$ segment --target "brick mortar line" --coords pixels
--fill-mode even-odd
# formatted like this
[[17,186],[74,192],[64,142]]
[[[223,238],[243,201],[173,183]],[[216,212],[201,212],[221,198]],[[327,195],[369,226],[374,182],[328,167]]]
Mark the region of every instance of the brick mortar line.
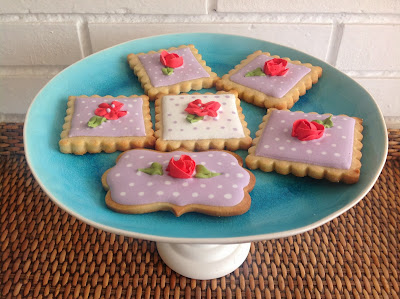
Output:
[[195,22],[200,23],[213,23],[218,22],[223,23],[247,24],[251,23],[268,24],[302,23],[303,24],[331,24],[335,22],[349,24],[396,25],[400,25],[400,14],[389,14],[385,13],[369,14],[343,13],[221,13],[213,11],[206,15],[174,15],[152,14],[127,14],[87,13],[42,13],[20,14],[0,14],[0,22],[18,23],[31,22],[53,23],[72,22],[83,20],[89,23],[102,23],[106,24],[111,23],[147,23],[151,24],[168,23],[172,24],[181,23],[190,23]]

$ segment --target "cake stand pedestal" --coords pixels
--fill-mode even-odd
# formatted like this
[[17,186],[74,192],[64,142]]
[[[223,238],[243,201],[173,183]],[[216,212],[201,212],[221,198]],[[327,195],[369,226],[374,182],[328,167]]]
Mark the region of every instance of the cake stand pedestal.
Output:
[[189,278],[204,280],[207,280],[222,277],[232,272],[242,264],[248,255],[250,248],[250,243],[221,245],[219,244],[185,244],[165,243],[157,242],[157,246],[158,252],[163,261],[173,270],[178,273]]

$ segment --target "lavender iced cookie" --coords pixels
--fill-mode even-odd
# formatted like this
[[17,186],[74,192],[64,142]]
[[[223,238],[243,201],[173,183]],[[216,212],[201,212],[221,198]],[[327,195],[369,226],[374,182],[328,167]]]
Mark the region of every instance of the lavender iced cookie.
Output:
[[109,96],[101,97],[96,95],[90,96],[81,95],[83,96],[70,96],[67,103],[68,107],[59,144],[60,152],[82,155],[86,153],[98,153],[102,151],[109,153],[117,151],[124,151],[135,148],[153,147],[155,143],[154,132],[152,128],[148,96],[142,95],[133,95],[129,97],[123,96],[115,97]]
[[190,212],[195,212],[218,216],[230,216],[243,214],[250,208],[251,200],[249,193],[253,188],[255,183],[255,177],[251,172],[243,168],[241,158],[236,154],[224,151],[190,152],[182,151],[166,152],[160,152],[152,150],[136,149],[121,154],[117,159],[116,165],[105,172],[102,177],[102,183],[107,193],[105,199],[107,206],[117,212],[139,214],[165,210],[171,211],[177,216]]
[[293,174],[300,177],[309,176],[319,179],[325,178],[334,182],[355,183],[359,180],[361,165],[362,132],[363,128],[361,119],[344,115],[318,114],[313,112],[309,113],[298,111],[294,112],[286,110],[269,109],[260,126],[260,130],[256,133],[256,137],[253,141],[253,145],[249,150],[249,154],[246,158],[246,165],[251,169],[259,169],[266,172],[275,171],[281,174]]
[[210,67],[206,66],[206,63],[193,45],[182,45],[177,48],[173,47],[168,49],[162,49],[157,52],[151,51],[147,53],[129,54],[128,59],[129,64],[138,78],[147,95],[149,96],[150,100],[154,100],[157,94],[161,93],[170,94],[178,94],[182,92],[187,92],[191,90],[199,90],[203,88],[209,88],[213,86],[218,78],[216,73],[212,72]]
[[318,66],[313,66],[308,63],[302,63],[299,61],[293,61],[288,58],[280,58],[267,52],[256,51],[244,60],[227,74],[217,81],[216,86],[217,90],[237,90],[239,94],[239,98],[260,107],[283,109],[289,109],[298,101],[300,96],[305,94],[307,90],[311,88],[313,84],[317,83],[322,74],[322,68]]

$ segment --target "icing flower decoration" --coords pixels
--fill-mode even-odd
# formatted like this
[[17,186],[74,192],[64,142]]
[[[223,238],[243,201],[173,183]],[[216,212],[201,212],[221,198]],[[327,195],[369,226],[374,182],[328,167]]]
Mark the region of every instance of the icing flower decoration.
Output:
[[264,72],[266,75],[275,76],[281,76],[285,75],[288,71],[290,69],[286,68],[287,64],[287,61],[283,59],[278,58],[274,58],[265,62],[264,67]]
[[215,117],[217,116],[217,112],[221,105],[219,102],[213,101],[208,102],[203,104],[200,99],[196,99],[195,101],[190,102],[185,110],[187,113],[192,114],[199,116],[208,116]]
[[182,57],[177,54],[173,53],[169,53],[165,50],[160,53],[160,62],[166,67],[161,69],[164,75],[169,75],[173,74],[175,68],[179,67],[183,65],[183,57]]
[[172,157],[166,169],[169,173],[167,174],[173,177],[184,179],[191,178],[196,166],[195,162],[190,156],[186,155],[181,155],[181,157],[177,160],[173,159]]
[[324,125],[318,123],[314,121],[309,122],[308,120],[304,119],[301,119],[297,120],[293,123],[292,132],[291,136],[296,137],[300,140],[303,141],[307,141],[320,138],[323,136],[325,128]]
[[124,104],[121,103],[117,101],[113,101],[111,104],[105,103],[100,104],[96,110],[95,111],[95,115],[103,117],[109,120],[115,120],[126,115],[128,111],[120,111],[120,110]]

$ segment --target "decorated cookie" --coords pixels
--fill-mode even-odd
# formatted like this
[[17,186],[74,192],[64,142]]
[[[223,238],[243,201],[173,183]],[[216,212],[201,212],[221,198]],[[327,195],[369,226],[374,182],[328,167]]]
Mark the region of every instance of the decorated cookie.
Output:
[[135,149],[121,154],[117,159],[116,165],[104,173],[102,177],[102,184],[107,192],[105,200],[108,207],[118,212],[139,214],[165,210],[170,210],[177,216],[190,212],[197,212],[217,216],[228,216],[244,214],[250,207],[251,201],[249,193],[253,188],[255,183],[255,177],[251,172],[243,168],[241,158],[236,154],[224,151],[191,152],[177,151],[165,153],[151,150]]
[[269,109],[260,126],[246,160],[246,165],[251,169],[260,169],[267,172],[274,170],[281,174],[291,173],[297,176],[309,176],[319,179],[325,178],[334,182],[355,183],[359,180],[361,164],[362,132],[363,128],[361,119],[344,115],[319,114],[315,113],[293,112],[286,110]]
[[70,96],[68,100],[68,107],[59,144],[61,152],[82,155],[86,153],[98,153],[102,151],[110,153],[118,150],[123,151],[135,148],[153,147],[155,142],[154,133],[152,127],[148,97],[144,95],[133,95],[129,97],[121,96],[115,98],[110,96],[102,97],[95,95],[89,97],[84,95],[82,96]]
[[213,87],[217,78],[217,73],[212,72],[210,67],[206,66],[206,63],[193,45],[183,45],[176,48],[162,49],[157,52],[151,51],[147,53],[129,54],[128,59],[130,66],[133,69],[146,93],[150,98],[150,100],[154,100],[157,94],[161,93],[170,94],[178,94],[182,92],[187,92],[191,90],[199,90],[203,88],[208,88]]
[[322,68],[298,61],[292,61],[288,58],[279,58],[279,56],[271,55],[267,52],[257,51],[250,55],[221,79],[217,81],[216,86],[217,90],[237,90],[239,93],[239,98],[260,107],[283,109],[289,109],[298,101],[300,96],[305,94],[307,90],[311,88],[313,84],[317,83],[322,74]]
[[209,93],[201,94],[159,95],[156,101],[156,126],[156,149],[162,151],[171,151],[180,148],[184,148],[191,151],[195,150],[202,151],[210,149],[227,149],[233,151],[239,149],[248,149],[251,145],[251,141],[250,132],[244,119],[240,102],[235,91],[230,92],[219,92],[215,94]]

